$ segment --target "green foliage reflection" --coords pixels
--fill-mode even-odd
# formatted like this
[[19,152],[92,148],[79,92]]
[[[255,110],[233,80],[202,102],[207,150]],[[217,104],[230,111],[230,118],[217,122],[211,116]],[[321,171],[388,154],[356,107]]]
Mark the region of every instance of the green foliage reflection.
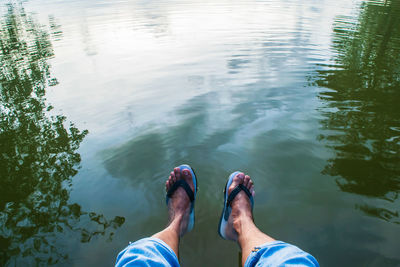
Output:
[[[398,197],[400,189],[400,14],[400,1],[368,2],[362,4],[360,14],[357,20],[346,17],[337,18],[334,25],[333,48],[336,53],[335,60],[335,66],[330,66],[329,70],[320,70],[317,85],[333,89],[320,94],[320,98],[327,104],[322,110],[325,118],[321,121],[323,128],[330,131],[325,135],[320,137],[334,150],[336,155],[329,163],[324,172],[328,174],[341,177],[337,181],[339,188],[344,191],[386,200],[394,203]],[[397,210],[365,205],[361,205],[357,207],[367,214],[392,222],[399,223]]]
[[[21,6],[9,4],[8,11],[2,19],[0,29],[0,89],[1,93],[0,108],[0,258],[0,265],[43,264],[53,264],[68,257],[56,244],[57,238],[63,233],[78,233],[82,242],[89,242],[93,236],[102,235],[112,236],[114,230],[123,224],[125,218],[117,217],[109,221],[102,215],[82,211],[80,205],[68,203],[71,180],[76,173],[81,159],[77,151],[88,130],[81,131],[71,124],[67,127],[66,118],[61,115],[48,115],[52,107],[46,104],[45,96],[46,88],[57,84],[57,80],[51,77],[48,59],[53,56],[53,50],[48,33],[27,14]],[[60,37],[60,29],[52,24],[52,26]]]

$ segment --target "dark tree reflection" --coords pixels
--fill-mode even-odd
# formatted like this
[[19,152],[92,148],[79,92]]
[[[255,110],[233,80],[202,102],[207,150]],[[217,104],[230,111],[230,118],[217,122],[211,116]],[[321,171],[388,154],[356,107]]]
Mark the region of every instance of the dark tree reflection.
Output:
[[[358,19],[354,21],[347,17],[341,17],[336,19],[334,27],[333,42],[333,49],[336,53],[334,66],[328,66],[330,70],[320,70],[317,85],[333,90],[321,93],[320,97],[326,105],[322,110],[324,117],[321,123],[327,134],[320,136],[328,145],[334,149],[336,156],[330,160],[324,171],[328,174],[341,177],[337,180],[338,187],[344,191],[395,202],[400,190],[400,1],[384,1],[380,2],[366,2],[362,4]],[[367,214],[392,222],[399,223],[397,209],[390,210],[385,207],[369,206],[364,204],[357,207]]]
[[[1,20],[0,33],[0,88],[1,92],[0,111],[0,265],[19,265],[26,263],[30,265],[53,264],[68,257],[57,244],[57,238],[64,233],[78,233],[81,242],[89,242],[95,235],[106,235],[111,238],[114,230],[124,223],[124,218],[118,216],[109,221],[102,215],[82,211],[80,205],[69,203],[69,190],[72,178],[76,173],[81,159],[77,151],[87,132],[78,130],[73,124],[67,124],[65,116],[48,114],[52,107],[46,104],[45,93],[47,86],[57,85],[57,80],[50,75],[50,67],[47,61],[53,54],[52,46],[47,32],[28,15],[20,5],[8,4],[8,11]],[[60,29],[56,27],[54,31],[60,36]]]

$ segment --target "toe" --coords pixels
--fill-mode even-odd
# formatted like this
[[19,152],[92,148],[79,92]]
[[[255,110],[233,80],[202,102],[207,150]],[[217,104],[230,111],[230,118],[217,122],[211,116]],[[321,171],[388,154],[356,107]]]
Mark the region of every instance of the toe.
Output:
[[169,184],[169,179],[168,179],[165,184],[166,190],[167,191],[168,191],[170,187]]
[[191,173],[188,169],[184,169],[183,171],[182,169],[182,174],[183,178],[190,186],[193,191],[194,189],[193,181]]
[[254,184],[252,180],[250,178],[249,183],[248,189],[249,188],[250,188],[254,186]]
[[190,171],[186,169],[185,168],[182,172],[183,176],[184,179],[188,179],[192,178],[191,175]]
[[228,194],[230,194],[230,193],[234,188],[240,184],[241,184],[245,181],[244,180],[245,175],[243,173],[239,173],[233,178],[232,183],[229,188],[228,190]]
[[249,188],[249,184],[250,178],[248,175],[245,175],[244,181],[243,184],[245,187]]
[[180,168],[176,167],[174,168],[174,172],[176,179],[177,180],[181,179],[181,173]]
[[166,191],[168,191],[171,187],[171,179],[168,179],[166,182]]
[[174,172],[171,172],[170,175],[171,178],[170,181],[171,182],[173,183],[176,182],[176,177]]
[[244,179],[245,177],[244,173],[240,173],[234,178],[237,178],[238,184],[243,184],[244,183]]
[[251,184],[251,186],[249,182],[249,190],[252,194],[254,196],[255,191],[254,188],[254,184]]

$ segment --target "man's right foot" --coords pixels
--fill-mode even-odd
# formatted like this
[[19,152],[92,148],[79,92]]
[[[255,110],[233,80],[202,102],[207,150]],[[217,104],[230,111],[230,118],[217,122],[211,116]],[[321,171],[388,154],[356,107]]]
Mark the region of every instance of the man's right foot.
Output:
[[[169,215],[169,221],[170,225],[175,220],[180,226],[180,236],[183,236],[187,231],[188,223],[190,212],[190,200],[187,194],[183,188],[179,187],[173,194],[170,200],[168,205]],[[175,167],[172,173],[171,172],[169,177],[165,184],[167,192],[177,181],[181,180],[185,180],[190,187],[193,192],[195,192],[192,176],[188,169],[181,171],[179,167]]]

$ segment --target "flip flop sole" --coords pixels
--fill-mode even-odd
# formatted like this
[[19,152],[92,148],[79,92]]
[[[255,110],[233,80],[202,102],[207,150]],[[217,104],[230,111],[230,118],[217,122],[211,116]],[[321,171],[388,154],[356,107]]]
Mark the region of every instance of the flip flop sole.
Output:
[[189,232],[194,228],[195,218],[195,208],[194,210],[195,203],[198,187],[197,176],[196,176],[193,168],[186,164],[184,164],[179,166],[180,170],[182,171],[186,169],[188,169],[190,172],[191,173],[194,187],[194,199],[192,203],[191,201],[191,211],[188,226],[187,232]]
[[[223,208],[219,223],[218,232],[220,236],[224,239],[231,240],[226,235],[226,229],[228,225],[228,220],[225,220],[224,216],[225,212],[226,209],[230,209],[228,210],[229,216],[231,212],[231,207],[226,207],[226,205],[228,197],[228,189],[232,183],[233,182],[233,178],[241,171],[236,171],[230,175],[228,180],[225,186],[224,195],[224,208]],[[232,234],[235,235],[235,233]]]

